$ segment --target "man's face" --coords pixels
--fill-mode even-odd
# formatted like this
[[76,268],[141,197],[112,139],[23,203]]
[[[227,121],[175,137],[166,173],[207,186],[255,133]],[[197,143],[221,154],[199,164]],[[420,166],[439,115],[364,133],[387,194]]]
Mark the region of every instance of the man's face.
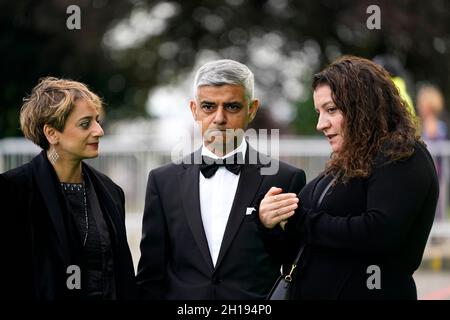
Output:
[[202,86],[197,89],[197,99],[190,102],[190,108],[194,118],[200,125],[203,138],[205,144],[210,150],[219,155],[223,155],[228,153],[235,149],[240,143],[242,138],[242,134],[254,117],[259,105],[258,100],[254,100],[249,103],[245,98],[244,87],[237,85],[224,85],[220,86]]

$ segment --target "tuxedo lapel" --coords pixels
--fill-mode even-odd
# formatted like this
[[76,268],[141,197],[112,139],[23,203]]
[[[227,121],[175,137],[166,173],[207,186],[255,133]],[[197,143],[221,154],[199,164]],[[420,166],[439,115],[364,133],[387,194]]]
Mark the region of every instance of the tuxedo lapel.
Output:
[[262,155],[258,153],[248,145],[248,151],[246,155],[245,165],[242,168],[236,192],[222,242],[216,266],[216,270],[218,269],[239,229],[242,222],[245,217],[247,207],[251,204],[257,193],[263,177],[260,173],[260,169],[263,165],[259,164],[249,164],[249,159],[257,159],[256,154],[260,156]]
[[65,203],[62,201],[63,197],[61,189],[57,187],[57,182],[59,181],[43,150],[39,155],[32,160],[31,163],[33,178],[38,187],[40,193],[47,208],[59,242],[58,245],[58,251],[65,265],[69,265],[70,261],[68,237],[63,216],[65,208]]
[[[186,214],[187,220],[195,240],[207,265],[211,272],[213,271],[213,264],[209,249],[207,240],[201,217],[201,213],[199,191],[199,180],[200,168],[199,164],[183,164],[184,170],[178,176],[181,189],[181,197],[184,210]],[[200,151],[198,151],[193,155],[195,156]]]

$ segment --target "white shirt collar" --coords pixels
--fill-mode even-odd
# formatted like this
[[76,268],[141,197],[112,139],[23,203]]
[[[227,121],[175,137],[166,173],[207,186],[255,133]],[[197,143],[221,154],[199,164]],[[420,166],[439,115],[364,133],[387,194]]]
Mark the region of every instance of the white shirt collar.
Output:
[[212,152],[205,146],[204,141],[202,146],[201,155],[207,156],[214,159],[223,159],[233,155],[237,153],[241,152],[242,154],[243,159],[245,159],[247,148],[247,144],[245,138],[243,138],[240,145],[235,149],[227,154],[221,157],[218,156]]

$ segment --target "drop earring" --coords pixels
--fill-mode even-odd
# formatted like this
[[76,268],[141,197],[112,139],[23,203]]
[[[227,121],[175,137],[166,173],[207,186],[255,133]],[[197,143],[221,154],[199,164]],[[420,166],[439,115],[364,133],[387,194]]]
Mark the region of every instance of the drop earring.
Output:
[[54,166],[56,162],[59,158],[59,155],[54,147],[51,147],[48,154],[48,158],[50,162],[51,162]]

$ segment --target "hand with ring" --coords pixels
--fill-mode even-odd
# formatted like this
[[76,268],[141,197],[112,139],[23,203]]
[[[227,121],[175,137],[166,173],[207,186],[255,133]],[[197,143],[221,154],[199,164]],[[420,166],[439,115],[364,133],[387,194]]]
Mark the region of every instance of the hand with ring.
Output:
[[288,218],[292,216],[295,212],[295,210],[298,206],[299,199],[295,193],[282,193],[282,188],[272,187],[266,194],[261,203],[259,209],[259,217],[262,224],[267,228],[271,229],[275,227],[279,222],[283,228]]

